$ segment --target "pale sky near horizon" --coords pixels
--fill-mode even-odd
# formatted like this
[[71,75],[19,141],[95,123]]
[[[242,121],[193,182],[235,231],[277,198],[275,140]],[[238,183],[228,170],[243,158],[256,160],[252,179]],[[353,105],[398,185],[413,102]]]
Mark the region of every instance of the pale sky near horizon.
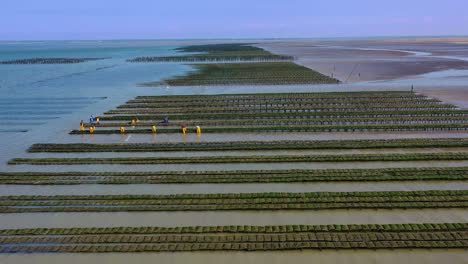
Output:
[[2,0],[0,12],[0,40],[123,39],[200,38],[284,38],[291,37],[306,38],[331,37],[400,36],[468,35],[468,0],[355,0],[351,1],[343,0],[314,1],[310,0],[235,0],[231,1],[213,0],[170,0],[166,1],[152,0],[81,0],[77,1],[57,0]]

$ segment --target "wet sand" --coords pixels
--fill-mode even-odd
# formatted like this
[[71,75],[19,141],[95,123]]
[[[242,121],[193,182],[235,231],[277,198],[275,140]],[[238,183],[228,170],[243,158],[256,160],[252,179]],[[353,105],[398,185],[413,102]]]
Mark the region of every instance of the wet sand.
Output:
[[324,41],[305,40],[291,41],[281,41],[258,44],[258,46],[274,53],[295,56],[297,63],[320,72],[325,75],[334,77],[345,83],[395,79],[438,71],[454,69],[468,69],[468,61],[457,58],[468,58],[468,45],[465,39],[448,39],[430,40],[420,39],[416,41],[401,39],[386,40]]
[[428,89],[422,89],[421,92],[423,94],[430,97],[437,98],[442,101],[446,103],[453,104],[459,107],[459,108],[467,110],[468,108],[468,87],[464,88],[456,89],[445,90],[447,89],[434,90]]
[[65,254],[61,253],[53,254],[6,254],[0,255],[0,263],[5,264],[44,264],[57,263],[80,264],[84,263],[91,264],[109,263],[118,264],[126,264],[136,262],[139,264],[160,263],[179,263],[183,264],[192,263],[221,263],[232,264],[236,263],[253,264],[265,263],[278,264],[290,263],[307,264],[315,263],[326,264],[331,263],[368,264],[390,264],[399,263],[404,264],[408,263],[415,264],[438,264],[442,263],[459,264],[466,264],[466,250],[424,250],[418,249],[416,250],[344,250],[336,251],[330,250],[314,251],[310,250],[296,251],[270,252],[225,252],[221,251],[215,252],[189,252],[167,253],[116,253],[94,254]]

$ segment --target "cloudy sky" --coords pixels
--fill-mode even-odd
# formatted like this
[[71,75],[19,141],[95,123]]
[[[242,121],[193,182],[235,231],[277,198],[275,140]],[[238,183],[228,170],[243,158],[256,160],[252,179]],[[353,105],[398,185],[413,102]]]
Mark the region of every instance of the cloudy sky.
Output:
[[139,39],[182,38],[283,38],[290,37],[307,38],[330,37],[400,36],[468,35],[468,0],[349,0],[314,0],[165,0],[81,0],[77,1],[57,0],[2,0],[0,12],[0,40],[92,39]]

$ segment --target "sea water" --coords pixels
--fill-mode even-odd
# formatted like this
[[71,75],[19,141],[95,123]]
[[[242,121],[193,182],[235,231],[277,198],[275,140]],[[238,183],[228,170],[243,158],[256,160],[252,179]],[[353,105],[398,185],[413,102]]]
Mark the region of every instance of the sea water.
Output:
[[139,83],[158,81],[177,75],[183,75],[190,67],[182,64],[138,63],[131,63],[126,60],[141,56],[166,56],[176,54],[175,48],[181,44],[172,42],[156,41],[45,41],[23,42],[0,42],[0,61],[36,58],[103,58],[105,59],[73,64],[22,64],[0,65],[0,168],[10,158],[21,153],[33,142],[46,142],[58,137],[63,137],[72,128],[71,124],[79,124],[80,120],[88,120],[91,115],[98,115],[138,95],[156,95],[166,93],[163,89],[138,87]]

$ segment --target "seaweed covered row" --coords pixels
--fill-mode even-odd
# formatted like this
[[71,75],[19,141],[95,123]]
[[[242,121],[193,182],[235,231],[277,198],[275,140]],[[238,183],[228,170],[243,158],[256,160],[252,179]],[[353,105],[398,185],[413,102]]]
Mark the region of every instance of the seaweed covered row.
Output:
[[268,183],[319,182],[368,182],[391,181],[468,181],[468,167],[454,167],[452,168],[400,168],[378,169],[352,169],[330,170],[261,170],[239,171],[194,171],[172,172],[6,172],[0,173],[0,184],[8,184],[49,185],[90,184],[157,184],[180,183]]
[[435,139],[419,138],[412,138],[408,139],[387,139],[365,140],[333,140],[275,141],[246,141],[224,142],[200,142],[146,143],[107,143],[95,144],[91,143],[45,144],[34,144],[27,150],[30,152],[127,152],[149,152],[172,151],[215,151],[238,150],[272,150],[295,149],[369,149],[392,148],[429,148],[452,147],[468,147],[468,138],[439,138]]
[[405,191],[383,192],[327,192],[305,193],[243,193],[221,194],[186,194],[164,195],[86,195],[80,196],[76,195],[54,196],[0,196],[0,213],[52,212],[105,212],[128,211],[207,211],[230,210],[319,210],[342,209],[394,209],[447,208],[468,208],[468,191],[432,191]]
[[231,43],[229,44],[217,44],[197,45],[180,47],[175,49],[176,51],[186,53],[188,52],[196,54],[173,56],[161,56],[157,57],[153,56],[139,57],[127,60],[129,62],[209,62],[219,62],[254,61],[258,62],[271,61],[291,61],[295,58],[291,56],[273,54],[261,48],[256,47],[249,43]]

